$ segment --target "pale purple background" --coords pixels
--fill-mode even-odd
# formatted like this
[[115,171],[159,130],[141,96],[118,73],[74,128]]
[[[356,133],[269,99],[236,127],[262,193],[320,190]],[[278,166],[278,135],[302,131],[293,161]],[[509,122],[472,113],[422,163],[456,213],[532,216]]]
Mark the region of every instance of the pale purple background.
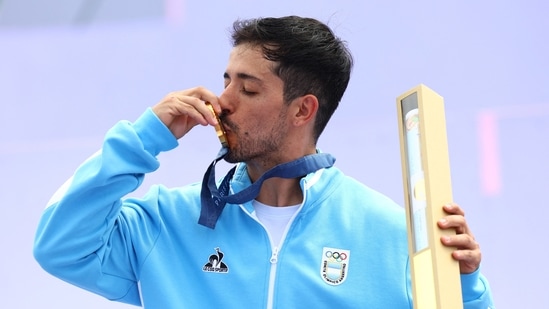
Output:
[[[222,77],[229,51],[228,29],[235,18],[296,14],[312,16],[329,23],[341,37],[347,40],[356,60],[351,83],[338,111],[320,141],[320,148],[337,156],[337,165],[348,174],[385,193],[402,205],[403,197],[395,97],[422,82],[445,98],[454,198],[466,209],[468,221],[483,249],[483,272],[490,279],[497,308],[548,308],[547,221],[549,106],[549,9],[545,1],[280,1],[192,1],[188,0],[96,2],[90,1],[12,1],[0,1],[0,158],[2,174],[0,185],[2,199],[0,220],[1,264],[0,308],[132,308],[126,305],[111,302],[65,283],[45,273],[32,258],[33,237],[39,217],[50,196],[81,162],[100,147],[102,136],[119,119],[133,120],[170,91],[201,85],[221,93]],[[161,168],[149,177],[136,194],[141,195],[150,184],[160,182],[174,187],[199,180],[219,146],[212,128],[198,127],[180,142],[180,148],[160,156]]]

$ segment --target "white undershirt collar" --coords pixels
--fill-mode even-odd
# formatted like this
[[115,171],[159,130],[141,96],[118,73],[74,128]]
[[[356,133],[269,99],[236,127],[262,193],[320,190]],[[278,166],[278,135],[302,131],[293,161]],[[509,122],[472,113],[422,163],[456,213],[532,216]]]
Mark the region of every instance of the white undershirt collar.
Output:
[[282,238],[284,232],[290,220],[299,208],[301,204],[289,206],[279,207],[270,206],[259,202],[253,199],[252,204],[254,208],[256,216],[260,222],[264,225],[268,232],[270,236],[274,246],[278,246]]

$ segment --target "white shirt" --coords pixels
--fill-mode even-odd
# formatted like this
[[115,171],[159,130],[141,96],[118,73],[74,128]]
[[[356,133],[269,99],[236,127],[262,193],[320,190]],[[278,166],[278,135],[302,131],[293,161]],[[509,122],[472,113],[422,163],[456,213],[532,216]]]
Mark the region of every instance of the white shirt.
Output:
[[289,222],[292,217],[296,212],[301,205],[301,204],[291,206],[277,207],[266,205],[255,200],[254,199],[252,203],[255,210],[256,216],[260,222],[264,225],[268,232],[271,238],[272,246],[278,246],[282,238],[284,232]]

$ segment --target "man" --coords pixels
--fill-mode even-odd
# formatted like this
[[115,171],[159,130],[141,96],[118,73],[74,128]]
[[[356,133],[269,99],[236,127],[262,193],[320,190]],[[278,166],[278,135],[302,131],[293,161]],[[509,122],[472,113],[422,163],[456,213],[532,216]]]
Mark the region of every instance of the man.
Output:
[[[352,66],[352,57],[345,45],[327,26],[313,19],[290,16],[235,22],[232,38],[234,44],[224,76],[225,89],[219,97],[207,89],[199,87],[171,93],[133,123],[120,122],[107,133],[102,150],[83,163],[68,182],[54,195],[40,222],[35,243],[35,257],[47,271],[67,281],[113,300],[156,308],[412,308],[404,210],[386,197],[342,174],[333,164],[333,158],[316,150],[316,143],[347,87]],[[219,125],[206,102],[220,115],[229,147],[221,151],[219,158],[237,164],[237,168],[215,185],[214,162],[201,183],[173,189],[155,185],[143,199],[122,198],[141,184],[145,174],[158,169],[156,155],[177,147],[177,141],[197,125]],[[487,308],[493,306],[487,280],[479,272],[481,253],[458,205],[449,205],[444,208],[448,215],[439,222],[440,229],[456,229],[458,235],[440,240],[447,246],[458,248],[452,254],[460,265],[465,308]],[[230,200],[242,191],[247,193],[242,201]]]

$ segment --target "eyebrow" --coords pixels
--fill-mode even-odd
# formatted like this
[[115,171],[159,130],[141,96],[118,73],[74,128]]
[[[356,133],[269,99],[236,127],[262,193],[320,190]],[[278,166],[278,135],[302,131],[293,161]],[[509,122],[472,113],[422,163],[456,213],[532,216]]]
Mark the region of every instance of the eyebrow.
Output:
[[[236,77],[240,79],[246,80],[250,80],[258,83],[262,83],[263,81],[259,78],[255,76],[245,73],[244,73],[241,72],[236,74]],[[231,79],[228,73],[226,71],[223,75],[224,79]]]

